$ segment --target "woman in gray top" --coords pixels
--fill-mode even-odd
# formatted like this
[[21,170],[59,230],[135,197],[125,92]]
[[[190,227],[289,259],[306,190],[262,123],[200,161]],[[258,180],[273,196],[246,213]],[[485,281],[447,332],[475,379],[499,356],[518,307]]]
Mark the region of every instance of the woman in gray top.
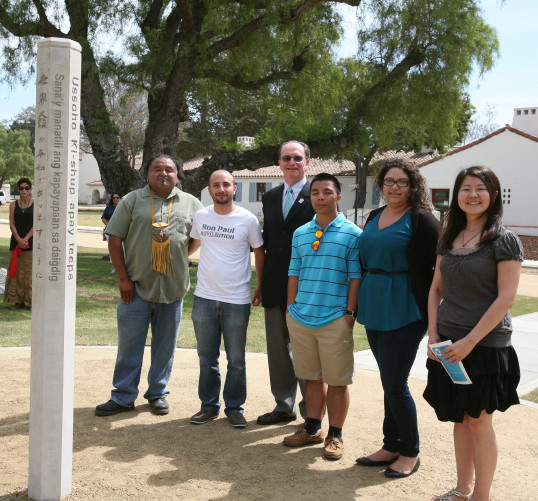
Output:
[[439,420],[454,422],[454,441],[457,470],[457,486],[447,493],[431,499],[443,501],[488,501],[497,459],[497,446],[492,423],[492,413],[496,410],[504,411],[512,405],[519,403],[516,389],[520,378],[518,359],[510,341],[512,329],[509,309],[514,303],[518,285],[523,249],[517,236],[502,226],[502,205],[500,184],[496,175],[488,168],[475,166],[462,170],[457,176],[445,227],[437,251],[438,256],[428,304],[429,322],[429,344],[450,339],[454,343],[443,351],[445,359],[455,364],[461,360],[473,384],[467,385],[454,384],[433,353],[428,348],[428,383],[423,396],[435,410]]

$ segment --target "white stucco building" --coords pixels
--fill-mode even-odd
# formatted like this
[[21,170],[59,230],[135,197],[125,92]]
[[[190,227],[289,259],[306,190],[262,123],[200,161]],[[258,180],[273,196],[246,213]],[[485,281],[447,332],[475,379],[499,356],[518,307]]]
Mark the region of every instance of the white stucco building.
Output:
[[538,236],[538,199],[536,187],[536,173],[538,173],[538,108],[515,108],[512,126],[508,125],[476,141],[454,150],[443,156],[435,158],[422,164],[421,172],[426,179],[435,207],[441,210],[446,209],[453,195],[452,188],[457,174],[461,169],[475,165],[487,166],[495,172],[499,178],[502,190],[501,196],[504,206],[503,224],[519,235]]
[[[248,170],[242,170],[233,172],[237,186],[236,199],[237,204],[249,210],[261,220],[263,219],[262,208],[262,197],[265,192],[283,183],[283,175],[279,165],[260,168],[254,171]],[[342,189],[342,198],[339,204],[340,210],[344,212],[349,220],[354,220],[355,182],[355,168],[354,163],[348,160],[341,160],[312,158],[306,172],[309,181],[318,173],[325,172],[332,174],[340,181]],[[400,158],[406,160],[417,165],[432,158],[432,154],[397,151],[390,151],[380,155],[375,155],[372,164],[384,160]],[[359,210],[357,220],[358,224],[364,224],[364,218],[370,210],[379,206],[380,202],[377,192],[373,187],[374,180],[371,176],[367,178],[366,199],[364,210]],[[184,163],[184,170],[197,168],[203,161],[203,157],[199,157]],[[206,187],[202,192],[201,201],[206,206],[211,205],[212,201]]]

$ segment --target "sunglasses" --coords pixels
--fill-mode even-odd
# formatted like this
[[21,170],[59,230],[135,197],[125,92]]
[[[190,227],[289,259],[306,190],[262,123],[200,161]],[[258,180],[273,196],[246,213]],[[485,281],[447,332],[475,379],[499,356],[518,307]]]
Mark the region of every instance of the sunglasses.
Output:
[[111,198],[115,199],[120,199],[120,197],[118,196],[115,196]]
[[303,160],[303,156],[298,155],[294,156],[293,156],[286,155],[281,157],[281,160],[285,162],[289,162],[292,158],[295,162],[300,162]]
[[26,186],[22,186],[18,188],[20,192],[22,190],[24,191],[31,190],[31,187]]
[[315,232],[316,239],[312,244],[312,248],[316,251],[318,251],[321,239],[324,233],[323,231],[319,230]]

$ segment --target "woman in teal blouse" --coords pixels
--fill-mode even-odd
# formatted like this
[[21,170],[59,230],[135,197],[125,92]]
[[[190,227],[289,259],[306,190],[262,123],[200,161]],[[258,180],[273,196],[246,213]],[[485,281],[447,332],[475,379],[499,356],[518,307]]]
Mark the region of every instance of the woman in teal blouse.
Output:
[[417,352],[419,344],[427,330],[427,298],[432,279],[435,262],[435,253],[439,232],[439,223],[431,213],[431,204],[427,197],[425,183],[417,168],[401,161],[387,162],[380,171],[376,181],[377,189],[382,193],[388,205],[371,212],[367,221],[359,245],[363,277],[359,291],[358,312],[358,321],[365,326],[369,343],[378,364],[384,392],[385,414],[383,424],[383,448],[367,456],[358,458],[357,462],[364,466],[388,465],[384,475],[390,478],[402,478],[414,473],[419,467],[419,438],[415,403],[409,391],[407,380]]

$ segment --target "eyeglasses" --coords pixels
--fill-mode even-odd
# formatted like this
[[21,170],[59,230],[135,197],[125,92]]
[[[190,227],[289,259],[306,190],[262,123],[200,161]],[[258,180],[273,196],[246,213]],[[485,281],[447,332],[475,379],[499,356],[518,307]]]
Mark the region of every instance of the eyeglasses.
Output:
[[386,186],[390,187],[396,185],[399,187],[408,187],[409,185],[409,181],[407,180],[398,180],[388,179],[384,179],[383,181],[383,185]]
[[316,239],[312,244],[312,248],[316,251],[318,251],[321,239],[324,233],[322,230],[319,230],[315,232]]
[[303,160],[303,156],[298,155],[294,156],[293,156],[286,155],[281,157],[281,160],[285,162],[289,162],[292,158],[295,162],[300,162]]
[[22,186],[18,188],[20,192],[21,190],[24,191],[31,190],[31,187],[27,186]]

